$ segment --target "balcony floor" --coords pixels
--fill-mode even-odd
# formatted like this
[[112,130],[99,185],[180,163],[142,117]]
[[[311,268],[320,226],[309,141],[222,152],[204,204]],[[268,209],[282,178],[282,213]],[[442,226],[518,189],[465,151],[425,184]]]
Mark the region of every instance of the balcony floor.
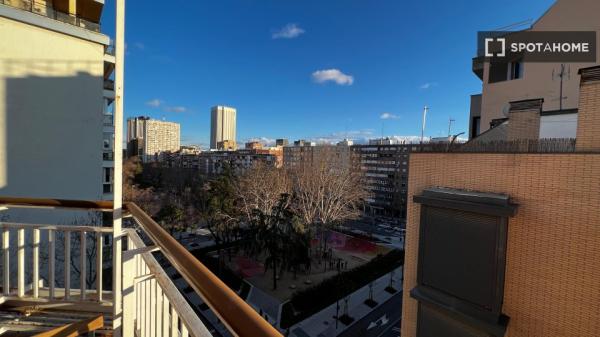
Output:
[[[4,308],[0,307],[0,334],[3,336],[32,336],[38,333],[53,329],[58,327],[92,318],[98,314],[79,311],[70,311],[50,309],[51,310],[32,307],[24,307]],[[96,331],[96,336],[112,336],[112,332],[111,328],[112,322],[105,317],[104,322],[104,328]]]
[[[112,306],[108,303],[100,303],[89,301],[67,301],[61,300],[51,301],[40,299],[36,299],[29,297],[22,298],[12,297],[3,297],[4,302],[0,306],[0,335],[5,336],[32,336],[38,333],[69,324],[79,322],[93,317],[102,314],[104,319],[104,328],[100,330],[96,331],[96,336],[112,336]],[[40,288],[40,294],[43,294],[44,290]],[[74,296],[75,291],[72,291],[72,296]]]

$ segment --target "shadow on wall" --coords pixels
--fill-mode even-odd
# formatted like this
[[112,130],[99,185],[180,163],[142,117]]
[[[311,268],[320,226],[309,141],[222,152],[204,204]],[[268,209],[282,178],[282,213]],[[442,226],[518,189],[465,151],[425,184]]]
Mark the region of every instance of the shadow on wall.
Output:
[[[96,200],[102,199],[103,88],[104,78],[80,70],[103,66],[101,62],[59,61],[39,61],[1,60],[0,65],[0,92],[4,97],[0,104],[0,196]],[[10,222],[64,223],[64,212],[24,209],[11,209],[3,214]],[[73,76],[63,76],[59,74],[73,74]]]

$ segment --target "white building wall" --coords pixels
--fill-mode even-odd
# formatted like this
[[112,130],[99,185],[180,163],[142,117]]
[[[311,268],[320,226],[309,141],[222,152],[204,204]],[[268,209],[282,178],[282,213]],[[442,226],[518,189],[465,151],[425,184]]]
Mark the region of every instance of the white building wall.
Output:
[[575,113],[573,114],[565,114],[555,115],[541,116],[540,133],[539,138],[576,138],[577,124],[577,119],[578,115]]
[[[0,195],[7,196],[91,200],[102,200],[102,158],[104,101],[103,96],[103,72],[104,44],[54,31],[0,16]],[[6,7],[2,13],[14,14],[17,19],[23,11]],[[89,32],[85,33],[98,39],[104,35]],[[67,27],[71,29],[83,29],[75,27]],[[10,220],[19,220],[12,216]]]

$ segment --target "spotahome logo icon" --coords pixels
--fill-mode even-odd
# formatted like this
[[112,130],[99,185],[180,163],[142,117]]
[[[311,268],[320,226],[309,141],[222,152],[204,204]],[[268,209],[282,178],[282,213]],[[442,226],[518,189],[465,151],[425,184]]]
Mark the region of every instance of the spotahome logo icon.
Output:
[[597,62],[597,40],[595,31],[521,31],[517,32],[495,31],[478,32],[478,57],[483,57],[492,62],[511,62],[517,59],[523,62],[559,62],[563,63],[576,62],[588,62],[593,63]]
[[[485,57],[505,57],[506,55],[506,38],[485,38]],[[493,42],[496,42],[501,44],[501,46],[500,51],[496,53],[492,52],[490,47]]]

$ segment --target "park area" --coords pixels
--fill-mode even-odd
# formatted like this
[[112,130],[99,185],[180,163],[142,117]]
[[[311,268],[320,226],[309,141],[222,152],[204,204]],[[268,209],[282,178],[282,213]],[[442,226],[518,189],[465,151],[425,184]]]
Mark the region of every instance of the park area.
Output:
[[291,271],[278,272],[277,281],[277,288],[273,290],[273,275],[272,270],[265,271],[265,265],[259,261],[240,252],[230,260],[225,258],[225,263],[229,269],[252,285],[282,302],[289,300],[294,293],[311,287],[342,272],[351,270],[368,262],[379,255],[386,255],[391,249],[360,238],[333,231],[326,231],[324,235],[327,241],[326,249],[321,249],[321,241],[318,236],[311,241],[311,266],[304,271],[295,273]]

